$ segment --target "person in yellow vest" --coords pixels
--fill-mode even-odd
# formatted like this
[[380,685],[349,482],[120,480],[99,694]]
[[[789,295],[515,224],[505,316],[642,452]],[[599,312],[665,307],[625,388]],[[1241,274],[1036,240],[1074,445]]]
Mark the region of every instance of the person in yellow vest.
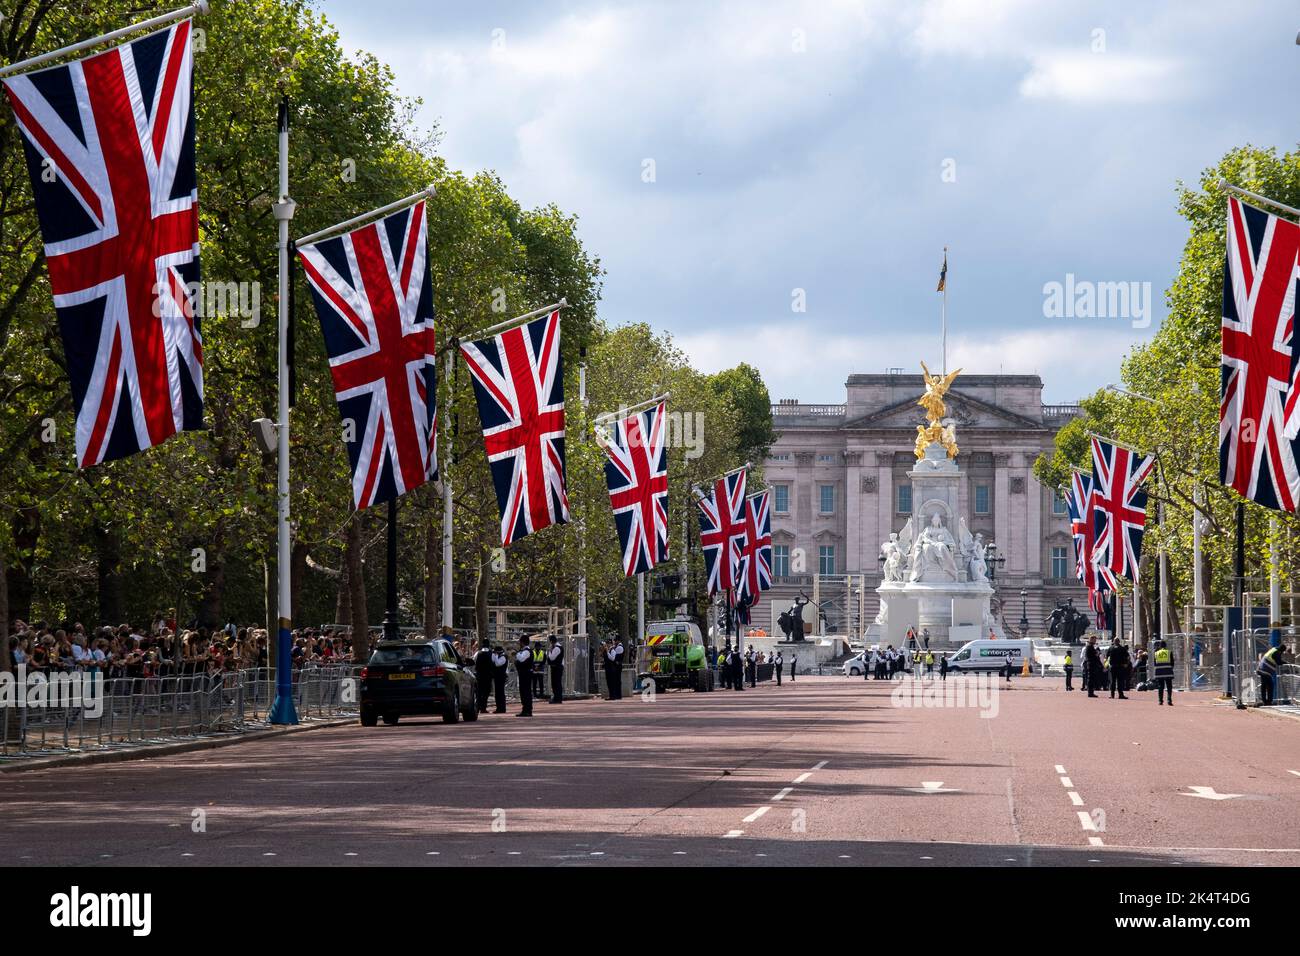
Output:
[[933,674],[934,665],[935,661],[933,652],[928,650],[925,653],[925,661],[927,677]]
[[1155,652],[1153,656],[1154,669],[1153,674],[1158,696],[1158,704],[1164,704],[1164,697],[1167,691],[1169,706],[1173,705],[1173,690],[1172,685],[1174,670],[1174,655],[1166,646],[1164,641],[1157,641]]
[[1072,680],[1074,669],[1072,651],[1067,648],[1064,659],[1063,666],[1065,677],[1065,691],[1073,691]]
[[1282,645],[1277,645],[1270,648],[1260,657],[1257,670],[1260,681],[1260,706],[1270,706],[1274,703],[1276,679],[1281,667],[1283,650]]
[[534,699],[542,699],[545,695],[546,652],[544,647],[540,641],[533,645],[533,665],[532,674]]

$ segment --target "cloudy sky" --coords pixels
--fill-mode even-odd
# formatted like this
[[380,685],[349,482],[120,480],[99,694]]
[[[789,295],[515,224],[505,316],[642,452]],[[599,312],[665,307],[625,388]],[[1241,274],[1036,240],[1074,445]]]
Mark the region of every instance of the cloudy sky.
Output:
[[[1190,182],[1234,144],[1293,146],[1300,133],[1293,91],[1300,76],[1300,7],[1262,0],[1045,3],[1040,0],[798,0],[763,2],[544,0],[434,4],[424,0],[318,0],[350,48],[369,50],[393,67],[402,93],[424,100],[423,122],[441,127],[442,152],[457,169],[495,169],[525,206],[553,201],[579,216],[581,238],[608,268],[602,314],[611,323],[642,321],[671,332],[699,367],[710,371],[746,360],[761,369],[775,398],[838,403],[846,376],[940,359],[940,296],[934,291],[944,246],[949,246],[949,364],[977,372],[1037,372],[1045,378],[1045,401],[1070,401],[1115,378],[1122,355],[1158,328],[1186,230],[1176,214],[1175,183]],[[1046,315],[1044,284],[1065,281],[1137,283],[1127,316],[1059,317]],[[1143,328],[1142,289],[1151,289]]]

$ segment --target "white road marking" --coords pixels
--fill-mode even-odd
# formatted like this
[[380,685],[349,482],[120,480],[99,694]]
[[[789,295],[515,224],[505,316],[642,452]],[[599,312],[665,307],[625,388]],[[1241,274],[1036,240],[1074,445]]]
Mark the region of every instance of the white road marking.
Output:
[[1221,794],[1216,792],[1213,787],[1199,786],[1189,786],[1190,793],[1180,791],[1179,795],[1202,798],[1217,801],[1226,800],[1242,796],[1242,794],[1228,793]]
[[348,857],[356,857],[358,854],[354,852],[346,852],[344,855]]
[[192,857],[195,855],[192,853],[187,852],[180,855],[183,857]]
[[814,766],[810,771],[815,772],[823,768],[827,765],[828,761],[826,760],[822,760]]
[[918,859],[925,860],[933,860],[933,857],[929,856],[922,856]]
[[1288,770],[1288,774],[1289,773],[1298,777],[1300,777],[1300,771],[1294,770]]
[[425,854],[431,856],[435,856],[440,855],[440,851],[429,851]]
[[763,806],[758,809],[743,819],[742,822],[747,823],[753,823],[765,814],[771,809],[770,806]]
[[725,834],[724,833],[724,838],[734,838],[738,837],[743,834],[744,830],[732,830]]
[[1068,776],[1061,776],[1060,781],[1066,789],[1073,789],[1073,784],[1071,780]]
[[1069,791],[1068,794],[1073,805],[1078,806],[1083,806],[1084,802],[1080,795],[1075,791]]
[[793,787],[785,787],[770,799],[774,802],[782,800],[792,792]]
[[685,851],[675,851],[674,850],[673,855],[687,855]]
[[1089,837],[1089,841],[1090,845],[1095,846],[1104,846],[1102,838],[1097,836]]
[[793,782],[794,786],[800,784],[804,782],[811,776],[811,772],[805,772],[796,778]]
[[604,855],[603,851],[593,851],[588,855],[593,856],[602,856]]
[[1067,773],[1066,769],[1061,765],[1055,765],[1055,771],[1059,774],[1063,775]]
[[1090,831],[1097,832],[1097,827],[1090,814],[1085,811],[1078,811],[1077,814],[1082,827],[1086,831]]
[[277,855],[276,853],[272,852],[266,852],[262,854],[265,857],[273,857]]
[[936,794],[954,792],[960,792],[958,788],[945,788],[942,781],[922,781],[922,788],[905,788],[912,792],[931,794]]

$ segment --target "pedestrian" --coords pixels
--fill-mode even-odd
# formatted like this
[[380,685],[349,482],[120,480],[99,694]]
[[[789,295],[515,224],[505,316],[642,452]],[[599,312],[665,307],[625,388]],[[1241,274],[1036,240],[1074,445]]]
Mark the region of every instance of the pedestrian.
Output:
[[1110,698],[1115,699],[1118,690],[1118,699],[1127,699],[1124,693],[1126,687],[1127,673],[1129,665],[1129,653],[1118,636],[1107,652],[1107,662],[1110,675]]
[[794,682],[797,668],[797,652],[793,651],[792,652],[790,671],[790,678],[792,683]]
[[503,714],[507,712],[506,705],[506,686],[508,671],[508,660],[502,647],[498,645],[493,648],[492,659],[494,670],[493,676],[495,695],[495,714]]
[[533,699],[541,699],[545,694],[546,649],[539,642],[532,646],[533,660],[533,669],[532,673],[533,685]]
[[621,637],[616,637],[611,641],[607,641],[604,647],[604,668],[609,700],[622,700],[622,666],[624,650]]
[[1064,658],[1063,666],[1065,677],[1065,690],[1070,691],[1073,689],[1072,684],[1073,671],[1074,669],[1072,651],[1067,647]]
[[1149,678],[1148,676],[1149,664],[1148,653],[1145,647],[1138,649],[1136,660],[1134,667],[1134,687],[1139,690],[1145,690],[1150,688],[1145,686]]
[[1270,706],[1274,705],[1276,680],[1283,662],[1282,659],[1283,649],[1281,645],[1275,645],[1267,650],[1261,655],[1257,668],[1260,686],[1260,706]]
[[553,634],[550,638],[550,647],[547,653],[551,686],[551,696],[549,702],[553,704],[559,704],[563,702],[564,647],[559,641],[558,636]]
[[1003,672],[1005,676],[1006,683],[1010,685],[1015,667],[1014,669],[1012,656],[1009,651],[1004,658]]
[[935,662],[933,653],[927,649],[925,653],[925,663],[927,676],[932,676]]
[[1095,690],[1100,679],[1100,674],[1102,670],[1102,660],[1096,642],[1096,634],[1089,636],[1089,641],[1085,648],[1084,667],[1084,687],[1086,688],[1088,697],[1096,698]]
[[942,681],[946,681],[946,677],[948,672],[948,658],[945,654],[940,656],[939,668],[940,678]]
[[474,658],[474,667],[476,679],[476,708],[478,713],[485,713],[492,688],[494,668],[492,659],[493,655],[489,646],[485,642],[477,652]]
[[925,650],[929,650],[930,646],[930,633],[928,627],[923,630],[923,642]]
[[520,717],[533,717],[532,711],[533,695],[533,676],[534,656],[527,636],[520,636],[519,641],[519,646],[514,656],[517,675],[521,706],[521,711],[515,716]]
[[732,680],[732,689],[738,691],[744,691],[744,661],[738,645],[731,650],[730,661]]
[[750,688],[756,687],[756,681],[757,659],[752,645],[749,645],[745,657],[745,663],[746,673]]
[[1164,640],[1158,640],[1155,645],[1156,649],[1153,656],[1154,670],[1154,678],[1158,699],[1158,705],[1162,705],[1167,691],[1169,706],[1173,705],[1173,689],[1172,685],[1174,670],[1174,657],[1172,653],[1166,646]]
[[783,659],[783,653],[778,649],[774,658],[774,671],[777,687],[781,686],[782,681]]

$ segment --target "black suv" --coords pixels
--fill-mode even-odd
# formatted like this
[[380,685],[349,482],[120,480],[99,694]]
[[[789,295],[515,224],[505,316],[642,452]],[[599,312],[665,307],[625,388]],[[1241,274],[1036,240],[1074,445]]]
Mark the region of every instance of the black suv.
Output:
[[381,717],[386,724],[397,724],[402,715],[440,714],[444,722],[454,723],[463,716],[466,721],[476,720],[478,715],[475,700],[476,678],[449,641],[442,639],[415,639],[406,641],[380,643],[361,672],[360,721],[363,726],[375,726]]

